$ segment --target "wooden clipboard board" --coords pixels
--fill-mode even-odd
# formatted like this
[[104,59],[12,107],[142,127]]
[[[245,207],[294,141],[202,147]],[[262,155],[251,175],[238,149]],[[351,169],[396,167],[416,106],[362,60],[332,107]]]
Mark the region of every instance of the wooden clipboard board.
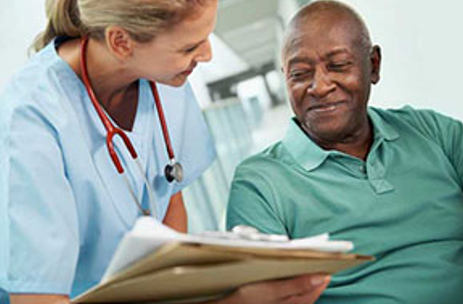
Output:
[[254,282],[291,277],[309,273],[327,273],[332,274],[374,259],[372,257],[353,254],[330,253],[307,250],[261,249],[180,243],[170,243],[130,266],[128,268],[73,300],[72,303],[128,303],[178,301],[199,298],[215,298],[232,291],[240,286]]

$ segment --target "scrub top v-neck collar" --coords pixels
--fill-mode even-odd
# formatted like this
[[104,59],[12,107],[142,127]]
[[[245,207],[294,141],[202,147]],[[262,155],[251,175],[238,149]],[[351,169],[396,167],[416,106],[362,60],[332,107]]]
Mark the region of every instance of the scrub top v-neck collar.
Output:
[[[80,105],[81,109],[91,122],[91,126],[81,126],[84,128],[93,128],[92,132],[97,132],[101,145],[95,142],[89,143],[92,147],[96,145],[97,150],[93,156],[93,160],[95,168],[99,173],[102,185],[116,211],[121,219],[127,227],[131,227],[134,219],[138,213],[138,209],[134,209],[135,204],[132,198],[127,196],[129,190],[123,181],[123,177],[118,174],[111,161],[107,149],[103,144],[107,133],[93,105],[82,81],[68,63],[63,60],[59,55],[56,48],[62,41],[55,41],[53,49],[53,53],[55,58],[73,80],[76,85],[75,90],[77,90],[80,96],[82,101]],[[150,121],[155,121],[154,116],[154,99],[150,94],[149,85],[146,80],[140,79],[138,84],[139,88],[137,110],[132,130],[130,131],[124,131],[131,141],[137,152],[139,161],[143,170],[143,174],[147,174],[147,168],[149,156],[150,143],[154,140],[154,133],[151,128],[147,125]],[[130,184],[138,200],[142,202],[145,184],[136,182],[143,178],[135,167],[133,160],[129,157],[125,146],[120,140],[116,139],[114,143],[118,155],[123,156],[121,160]],[[115,121],[105,112],[106,115],[115,125],[119,127]],[[155,204],[159,203],[155,200]]]

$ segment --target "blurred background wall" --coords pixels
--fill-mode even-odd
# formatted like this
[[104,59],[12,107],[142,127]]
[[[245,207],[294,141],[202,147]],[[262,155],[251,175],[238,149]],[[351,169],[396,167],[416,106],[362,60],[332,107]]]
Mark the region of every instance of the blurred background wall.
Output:
[[[287,103],[282,76],[280,72],[279,51],[285,26],[298,7],[310,2],[306,0],[220,0],[218,23],[215,32],[211,38],[215,57],[212,62],[201,66],[190,78],[203,109],[206,120],[214,136],[219,158],[201,178],[184,192],[190,219],[190,230],[195,233],[207,229],[222,229],[229,187],[235,166],[245,157],[261,149],[283,136],[291,113]],[[419,108],[431,108],[463,120],[463,109],[460,91],[461,74],[463,63],[459,58],[463,51],[463,41],[460,30],[463,26],[461,15],[463,4],[457,0],[426,1],[412,0],[344,0],[363,15],[370,30],[374,43],[381,45],[383,55],[382,80],[373,90],[371,104],[383,107],[400,107],[406,104]],[[45,25],[44,0],[17,0],[0,2],[0,90],[17,69],[27,60],[27,50],[33,39]]]

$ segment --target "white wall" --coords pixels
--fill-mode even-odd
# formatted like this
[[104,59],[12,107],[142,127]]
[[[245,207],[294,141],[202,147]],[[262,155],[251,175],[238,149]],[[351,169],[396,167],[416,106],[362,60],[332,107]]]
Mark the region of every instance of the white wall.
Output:
[[[463,35],[460,30],[463,26],[463,3],[458,0],[344,0],[356,8],[364,17],[371,31],[374,42],[382,45],[383,55],[382,81],[373,91],[372,104],[389,107],[397,107],[407,103],[418,107],[433,108],[459,118],[463,119],[463,102],[460,91],[463,67],[463,61],[459,59],[463,51]],[[12,0],[0,2],[0,89],[11,75],[27,58],[27,50],[36,35],[45,25],[44,8],[44,0]]]
[[2,0],[0,3],[0,89],[2,88],[14,72],[27,60],[28,50],[37,34],[45,27],[45,17],[44,0]]
[[373,89],[372,104],[387,107],[397,107],[407,104],[423,108],[433,108],[463,120],[463,100],[461,92],[463,86],[462,82],[463,62],[460,58],[463,53],[463,35],[461,31],[463,27],[463,2],[456,0],[442,0],[438,1],[424,0],[344,0],[360,12],[370,29],[373,41],[382,47],[383,59],[382,81]]
[[[44,28],[46,24],[45,11],[44,4],[46,0],[16,0],[6,1],[0,2],[0,90],[5,84],[14,72],[18,70],[23,63],[27,61],[29,48],[35,38]],[[207,64],[201,64],[192,76],[190,80],[201,105],[206,106],[211,103],[204,81],[213,81],[220,77],[226,77],[233,73],[242,71],[247,68],[246,64],[224,45],[217,36],[212,35],[211,40],[214,56],[213,60]]]

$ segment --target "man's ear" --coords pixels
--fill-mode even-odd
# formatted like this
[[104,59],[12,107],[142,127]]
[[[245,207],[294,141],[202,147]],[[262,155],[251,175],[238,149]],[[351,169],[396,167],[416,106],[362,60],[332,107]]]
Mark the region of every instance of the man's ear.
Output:
[[374,85],[378,83],[380,79],[381,61],[381,51],[380,46],[376,45],[372,47],[370,55],[371,67],[371,81]]
[[118,26],[109,26],[105,31],[105,36],[106,44],[108,48],[113,55],[120,60],[124,61],[131,57],[133,53],[134,49],[134,41],[126,30]]

